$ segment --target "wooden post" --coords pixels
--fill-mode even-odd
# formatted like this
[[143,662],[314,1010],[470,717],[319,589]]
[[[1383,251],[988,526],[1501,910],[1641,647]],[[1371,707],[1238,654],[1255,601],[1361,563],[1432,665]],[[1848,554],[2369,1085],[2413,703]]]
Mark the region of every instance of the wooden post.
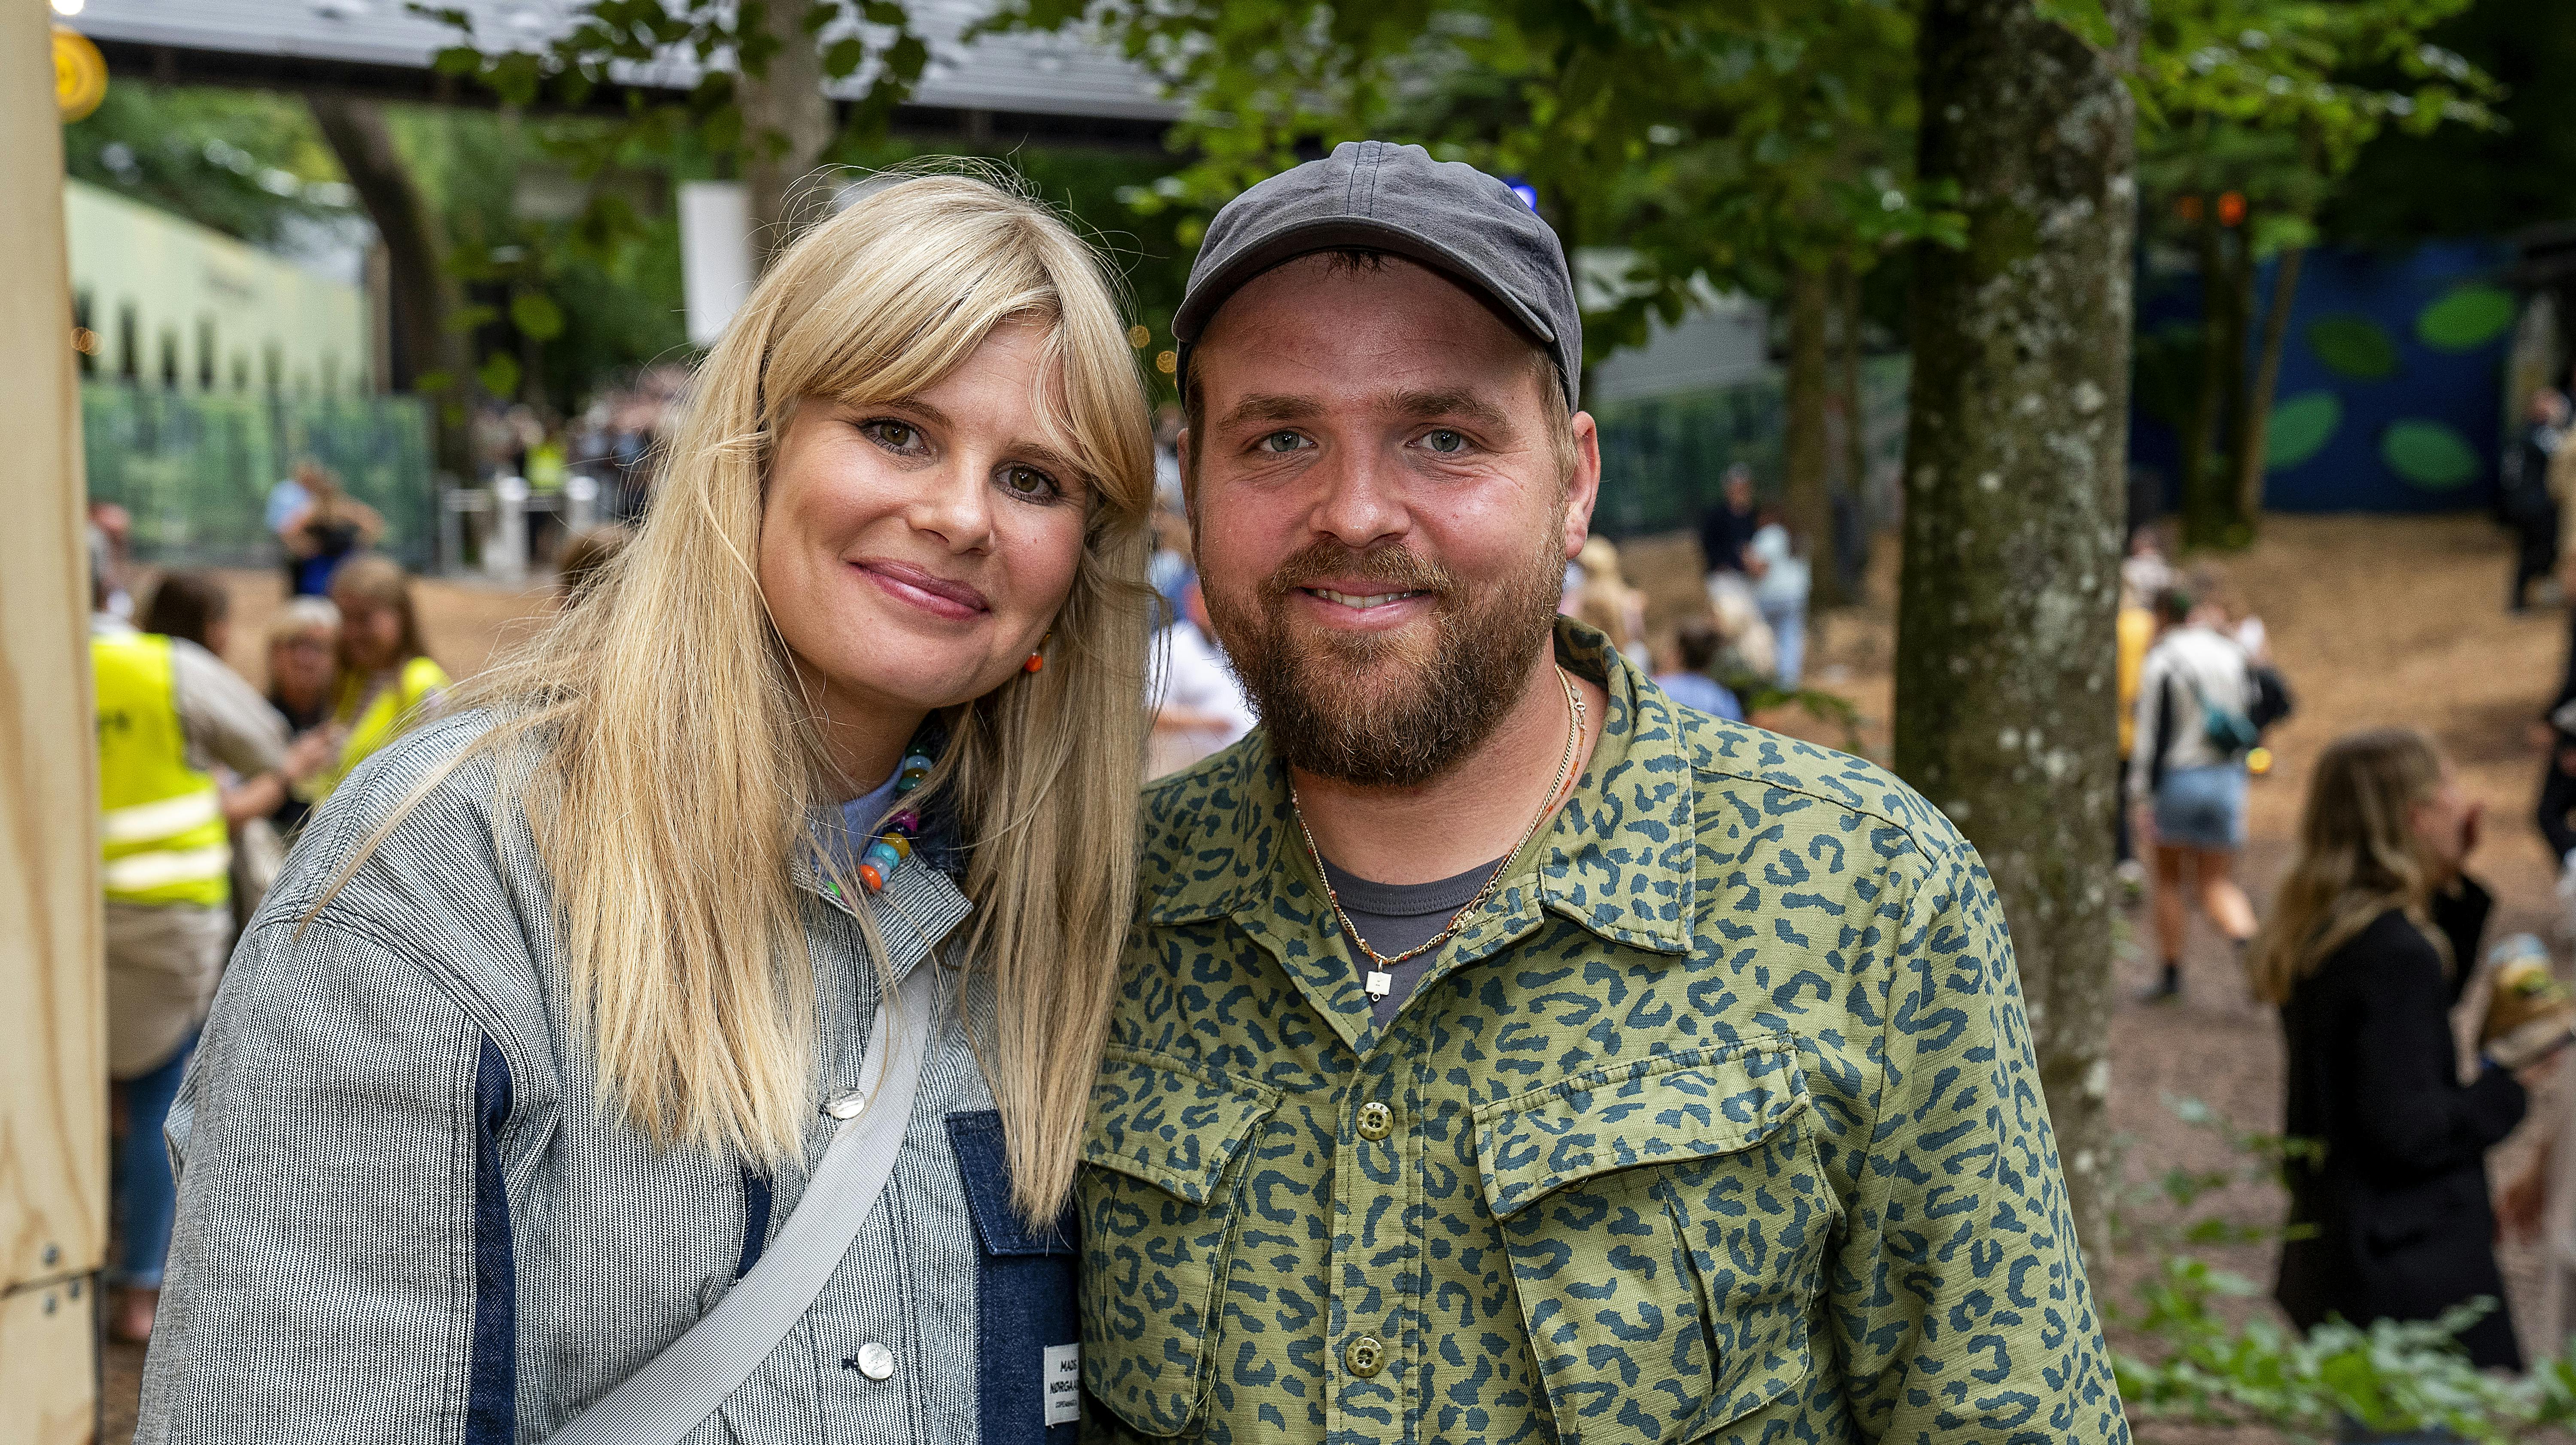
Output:
[[88,1443],[96,1438],[95,1287],[105,1245],[106,1150],[104,1016],[92,687],[88,663],[85,505],[62,199],[63,163],[47,8],[25,3],[0,6],[0,75],[0,149],[0,254],[10,257],[10,278],[0,289],[0,388],[14,415],[0,539],[0,1423],[0,1435],[32,1445]]

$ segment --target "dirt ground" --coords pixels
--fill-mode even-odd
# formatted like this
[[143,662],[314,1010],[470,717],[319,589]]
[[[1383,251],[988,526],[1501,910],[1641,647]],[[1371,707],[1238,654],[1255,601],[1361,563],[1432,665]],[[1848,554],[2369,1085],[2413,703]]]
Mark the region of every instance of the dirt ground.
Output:
[[[2260,907],[2283,863],[2307,773],[2322,745],[2354,728],[2401,723],[2425,728],[2452,757],[2489,822],[2474,866],[2500,900],[2490,936],[2535,931],[2565,951],[2552,894],[2553,866],[2529,819],[2542,756],[2527,731],[2560,678],[2570,623],[2556,608],[2510,618],[2500,607],[2510,557],[2499,533],[2479,519],[2275,518],[2258,547],[2225,563],[2222,594],[2266,620],[2277,659],[2297,695],[2298,711],[2271,739],[2277,765],[2253,789],[2244,873]],[[2157,1007],[2124,1001],[2114,1018],[2112,1112],[2131,1179],[2146,1179],[2174,1166],[2223,1167],[2232,1161],[2217,1141],[2177,1120],[2165,1099],[2196,1097],[2250,1130],[2280,1128],[2281,1044],[2273,1012],[2252,1002],[2226,950],[2205,924],[2196,924],[2182,1003]],[[1811,680],[1859,708],[1861,748],[1885,758],[1891,697],[1893,538],[1883,538],[1863,605],[1822,619],[1811,644]],[[552,607],[547,592],[428,582],[422,592],[431,650],[460,677],[474,670]],[[1684,537],[1630,543],[1624,559],[1659,624],[1698,596],[1696,548]],[[279,602],[274,575],[232,573],[239,609],[233,663],[258,679],[260,630]],[[107,1409],[102,1441],[130,1441],[141,1351],[112,1344],[106,1350]],[[2494,1161],[2499,1177],[2520,1166],[2540,1132],[2556,1126],[2575,1087],[2563,1078]],[[2135,998],[2153,972],[2142,911],[2132,909],[2120,969],[2123,998]],[[2527,1345],[2537,1262],[2531,1249],[2508,1245],[2503,1262]],[[2276,1224],[2283,1202],[2270,1188],[2240,1188],[2220,1197],[2220,1210],[2245,1223]],[[2253,1444],[2269,1434],[2145,1425],[2142,1441]],[[1793,712],[1762,716],[1764,725],[1842,747],[1842,727]],[[2261,1246],[2208,1251],[2213,1261],[2268,1285],[2270,1249]],[[2140,1260],[2116,1256],[2094,1285],[2107,1301],[2124,1300],[2142,1272]]]

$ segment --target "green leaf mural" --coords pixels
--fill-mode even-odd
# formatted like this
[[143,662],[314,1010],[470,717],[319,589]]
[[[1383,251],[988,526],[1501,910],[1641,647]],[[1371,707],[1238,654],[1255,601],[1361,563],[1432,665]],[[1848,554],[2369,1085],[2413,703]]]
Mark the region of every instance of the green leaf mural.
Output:
[[2306,334],[2310,348],[2327,368],[2345,377],[2361,380],[2383,380],[2395,375],[2399,365],[2395,341],[2382,326],[2366,317],[2347,313],[2319,317],[2308,326]]
[[2418,316],[2415,330],[2422,343],[2442,350],[2462,351],[2474,349],[2495,340],[2511,327],[2516,312],[2512,294],[2502,288],[2481,283],[2459,286],[2426,307]]
[[2331,391],[2312,391],[2289,398],[2275,407],[2269,422],[2266,439],[2266,470],[2282,470],[2297,466],[2317,454],[2335,434],[2342,420],[2342,401]]
[[2440,422],[2420,418],[2395,422],[2383,433],[2380,450],[2383,461],[2404,480],[2425,490],[2446,491],[2459,488],[2475,478],[2481,469],[2476,451],[2458,430]]

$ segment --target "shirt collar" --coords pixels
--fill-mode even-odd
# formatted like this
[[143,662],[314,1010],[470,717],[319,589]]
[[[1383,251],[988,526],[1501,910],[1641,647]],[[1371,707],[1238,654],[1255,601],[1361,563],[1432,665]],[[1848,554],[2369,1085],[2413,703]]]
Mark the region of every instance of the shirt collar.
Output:
[[[1588,720],[1599,736],[1584,774],[1544,838],[1536,865],[1538,902],[1610,942],[1671,954],[1686,953],[1690,942],[1695,842],[1693,773],[1674,706],[1598,632],[1561,615],[1555,625],[1556,658],[1569,670],[1604,687],[1607,715]],[[1195,814],[1171,819],[1175,840],[1162,852],[1176,863],[1153,889],[1147,917],[1155,926],[1187,923],[1267,908],[1287,850],[1303,846],[1288,800],[1286,769],[1269,748],[1266,729],[1259,729],[1212,763],[1194,797]],[[1506,878],[1504,907],[1529,880]]]

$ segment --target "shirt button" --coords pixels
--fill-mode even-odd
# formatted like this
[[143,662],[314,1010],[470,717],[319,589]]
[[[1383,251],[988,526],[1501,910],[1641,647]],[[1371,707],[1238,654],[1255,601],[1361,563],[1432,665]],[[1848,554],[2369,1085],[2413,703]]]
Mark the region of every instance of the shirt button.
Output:
[[825,1112],[832,1118],[845,1121],[856,1117],[864,1108],[866,1097],[863,1092],[852,1092],[832,1099],[825,1105]]
[[1371,1101],[1362,1105],[1357,1114],[1356,1124],[1357,1132],[1362,1138],[1373,1141],[1383,1140],[1390,1134],[1392,1127],[1392,1112],[1386,1104],[1376,1101]]
[[1385,1365],[1386,1350],[1383,1342],[1374,1336],[1364,1335],[1351,1341],[1345,1349],[1345,1362],[1353,1374],[1363,1377],[1374,1377]]
[[859,1372],[870,1380],[882,1381],[890,1378],[895,1368],[895,1357],[889,1347],[877,1342],[867,1342],[856,1351],[855,1360]]

